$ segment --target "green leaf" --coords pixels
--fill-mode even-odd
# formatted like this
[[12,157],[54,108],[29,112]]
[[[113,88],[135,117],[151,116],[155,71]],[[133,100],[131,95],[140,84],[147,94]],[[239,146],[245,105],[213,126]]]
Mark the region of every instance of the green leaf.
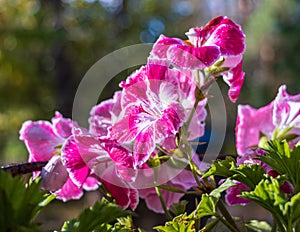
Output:
[[201,200],[196,209],[194,213],[194,216],[198,219],[199,219],[205,216],[209,216],[215,214],[216,209],[216,205],[219,199],[213,196],[207,194],[203,194]]
[[235,162],[234,158],[230,157],[226,157],[226,159],[224,160],[217,160],[212,164],[210,169],[202,176],[202,178],[206,178],[212,175],[218,175],[226,177],[229,177],[233,175],[233,172],[230,170],[235,167]]
[[259,157],[259,160],[267,164],[275,170],[281,175],[284,175],[287,180],[294,186],[296,192],[300,191],[300,146],[295,146],[292,152],[286,140],[281,142],[275,140],[273,141],[269,141],[267,146],[265,150],[267,155]]
[[170,211],[176,216],[184,213],[186,208],[186,206],[188,203],[189,202],[185,200],[181,200],[180,202],[172,204],[170,207]]
[[270,177],[270,178],[263,180],[258,184],[254,190],[255,191],[248,192],[246,191],[242,192],[241,196],[251,200],[255,202],[272,213],[272,214],[277,221],[279,226],[280,225],[285,224],[286,226],[288,220],[287,213],[286,200],[280,190],[280,185],[277,179]]
[[273,229],[271,227],[267,222],[263,221],[251,220],[250,222],[246,224],[247,230],[249,232],[269,232]]
[[0,200],[1,204],[0,217],[0,231],[24,231],[28,230],[35,231],[39,231],[37,224],[33,223],[33,219],[46,204],[42,203],[48,198],[48,204],[52,198],[50,197],[40,190],[40,184],[38,180],[32,182],[26,186],[23,182],[20,177],[13,177],[8,173],[0,171]]
[[209,195],[214,196],[214,197],[219,199],[221,197],[221,193],[228,189],[229,188],[236,185],[233,180],[229,179],[225,179],[227,180],[223,183],[217,188],[212,191]]
[[187,216],[185,212],[185,214],[175,217],[172,221],[166,222],[164,226],[158,226],[153,228],[160,232],[193,232],[195,231],[194,226],[195,221],[190,217],[192,216]]
[[236,168],[232,170],[230,170],[234,173],[230,178],[240,182],[246,185],[252,190],[253,190],[260,181],[265,178],[265,171],[261,165],[255,164],[251,164],[253,165],[240,165]]
[[292,196],[289,202],[288,201],[285,207],[287,208],[284,210],[288,211],[288,216],[292,223],[294,225],[299,222],[300,216],[300,193],[296,194],[297,195]]
[[214,175],[218,175],[232,179],[240,182],[246,185],[251,189],[253,190],[258,183],[264,178],[265,172],[263,168],[259,165],[258,164],[248,165],[239,165],[238,168],[235,164],[235,160],[231,157],[228,157],[224,160],[220,161],[216,161],[212,166],[203,176],[203,178],[210,177],[208,176]]
[[[132,212],[123,210],[115,204],[106,202],[103,198],[100,202],[98,202],[92,207],[86,209],[79,215],[78,219],[74,219],[68,222],[66,222],[62,228],[63,232],[71,231],[74,232],[96,232],[113,231],[112,229],[113,225],[108,224],[119,218],[126,217],[133,214]],[[119,221],[119,227],[114,228],[114,231],[124,231],[125,227],[121,225]]]

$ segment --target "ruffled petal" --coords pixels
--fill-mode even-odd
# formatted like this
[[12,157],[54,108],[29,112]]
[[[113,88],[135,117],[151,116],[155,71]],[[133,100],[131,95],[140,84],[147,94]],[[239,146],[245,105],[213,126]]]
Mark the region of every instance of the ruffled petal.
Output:
[[236,27],[229,24],[223,24],[219,26],[218,26],[215,31],[211,34],[209,38],[206,42],[205,45],[215,45],[219,46],[222,55],[225,56],[235,56],[241,54],[243,54],[245,50],[245,36],[243,32],[239,29]]
[[82,197],[83,193],[82,188],[81,188],[74,184],[70,178],[68,178],[66,182],[62,187],[62,188],[55,192],[56,196],[57,194],[57,199],[63,200],[65,202],[69,200],[72,200],[79,199]]
[[72,128],[76,127],[77,128],[79,127],[78,124],[70,119],[64,118],[63,117],[59,112],[55,112],[55,116],[52,119],[53,129],[56,134],[63,138],[67,138],[72,135]]
[[25,144],[29,152],[29,162],[40,161],[46,161],[50,160],[53,155],[54,155],[56,151],[56,147],[63,144],[64,140],[60,137],[54,133],[53,128],[50,122],[44,121],[39,121],[35,122],[29,121],[24,122],[20,131],[20,138]]
[[206,67],[210,66],[216,62],[219,59],[220,55],[220,51],[218,47],[219,46],[210,46],[194,47],[183,45],[175,45],[177,46],[173,46],[168,50],[167,55],[168,59],[170,60],[172,64],[179,68],[188,69],[203,69]]
[[89,191],[96,190],[99,186],[100,183],[99,182],[96,178],[90,176],[88,177],[87,178],[83,185],[83,189],[87,191]]
[[87,165],[85,161],[83,160],[82,156],[86,154],[79,152],[74,136],[72,136],[65,142],[62,148],[62,159],[63,163],[67,170],[70,175],[70,177],[75,184],[79,187],[83,187],[82,186],[86,180],[90,172],[90,170]]
[[169,48],[173,45],[181,45],[185,43],[180,39],[176,38],[169,38],[163,35],[161,35],[155,43],[151,51],[150,56],[159,58],[160,59],[166,59],[167,57],[167,52]]
[[273,122],[275,126],[282,130],[291,126],[293,126],[294,127],[290,133],[300,134],[300,94],[294,95],[289,95],[286,91],[286,86],[284,85],[279,88],[278,93],[274,101]]
[[252,202],[248,199],[239,197],[240,194],[241,196],[242,191],[245,190],[249,191],[250,189],[250,188],[243,184],[239,182],[237,182],[237,185],[229,188],[228,190],[227,188],[225,199],[228,205],[241,204],[243,205]]
[[275,128],[272,121],[273,107],[273,103],[268,104],[268,105],[257,110],[247,105],[238,105],[238,112],[236,126],[236,148],[239,155],[242,155],[246,153],[250,147],[258,145],[260,137],[260,132],[270,138]]
[[225,82],[229,85],[228,95],[229,97],[232,102],[236,102],[237,99],[240,93],[242,86],[244,82],[244,77],[245,73],[242,70],[242,63],[241,61],[238,65],[224,74],[223,73],[223,78]]

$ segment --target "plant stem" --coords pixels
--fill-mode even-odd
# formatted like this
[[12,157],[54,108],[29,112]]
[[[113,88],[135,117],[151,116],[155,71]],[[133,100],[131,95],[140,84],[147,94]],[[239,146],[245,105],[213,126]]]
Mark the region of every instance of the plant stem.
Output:
[[171,221],[172,217],[167,209],[165,202],[161,193],[160,188],[156,185],[158,185],[157,178],[158,176],[157,169],[154,169],[154,173],[155,181],[154,179],[155,183],[154,182],[155,186],[155,190],[159,198],[163,209],[166,216],[169,221],[170,219]]
[[217,206],[220,211],[224,217],[227,221],[231,225],[235,228],[235,231],[240,231],[236,224],[234,220],[223,203],[221,199],[220,199],[217,204]]
[[229,230],[230,228],[230,231],[234,232],[238,232],[240,231],[231,224],[223,218],[223,217],[216,213],[216,214],[213,215],[220,220]]

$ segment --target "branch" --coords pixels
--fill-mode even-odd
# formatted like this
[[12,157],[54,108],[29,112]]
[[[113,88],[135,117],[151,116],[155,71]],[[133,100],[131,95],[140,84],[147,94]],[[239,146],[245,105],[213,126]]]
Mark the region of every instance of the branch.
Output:
[[41,171],[44,166],[48,163],[48,161],[44,161],[42,162],[35,162],[16,164],[12,164],[4,166],[1,166],[1,170],[8,172],[10,172],[12,176],[21,175],[28,174],[26,173],[31,173],[37,171]]

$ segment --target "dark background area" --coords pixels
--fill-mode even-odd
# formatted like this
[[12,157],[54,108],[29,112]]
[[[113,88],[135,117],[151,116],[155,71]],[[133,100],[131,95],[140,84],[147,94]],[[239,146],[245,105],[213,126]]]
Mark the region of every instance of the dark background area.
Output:
[[[102,57],[122,47],[140,43],[153,43],[161,33],[171,37],[185,38],[184,33],[192,27],[203,25],[217,15],[226,15],[242,25],[247,37],[247,49],[244,60],[244,70],[246,74],[246,81],[236,105],[229,102],[226,94],[228,89],[226,85],[220,82],[226,103],[228,122],[226,139],[222,152],[235,154],[234,142],[234,133],[237,104],[242,104],[248,104],[257,107],[267,104],[275,97],[278,87],[283,83],[287,84],[289,93],[300,92],[298,81],[300,74],[300,16],[300,0],[277,1],[267,0],[174,0],[168,1],[152,0],[32,0],[0,0],[0,164],[27,161],[27,152],[23,143],[18,140],[21,124],[26,120],[50,120],[56,109],[67,117],[71,117],[73,99],[78,85],[88,69]],[[62,221],[76,216],[82,208],[90,205],[100,197],[98,191],[86,195],[83,200],[65,203],[55,202],[49,206],[47,215],[42,215],[41,220],[45,222],[45,228],[59,229]],[[124,79],[133,69],[120,73],[102,94],[100,100],[111,97],[119,81]],[[140,206],[142,214],[137,220],[149,229],[161,215],[148,214],[143,216],[145,209]],[[262,219],[266,216],[262,212]]]

